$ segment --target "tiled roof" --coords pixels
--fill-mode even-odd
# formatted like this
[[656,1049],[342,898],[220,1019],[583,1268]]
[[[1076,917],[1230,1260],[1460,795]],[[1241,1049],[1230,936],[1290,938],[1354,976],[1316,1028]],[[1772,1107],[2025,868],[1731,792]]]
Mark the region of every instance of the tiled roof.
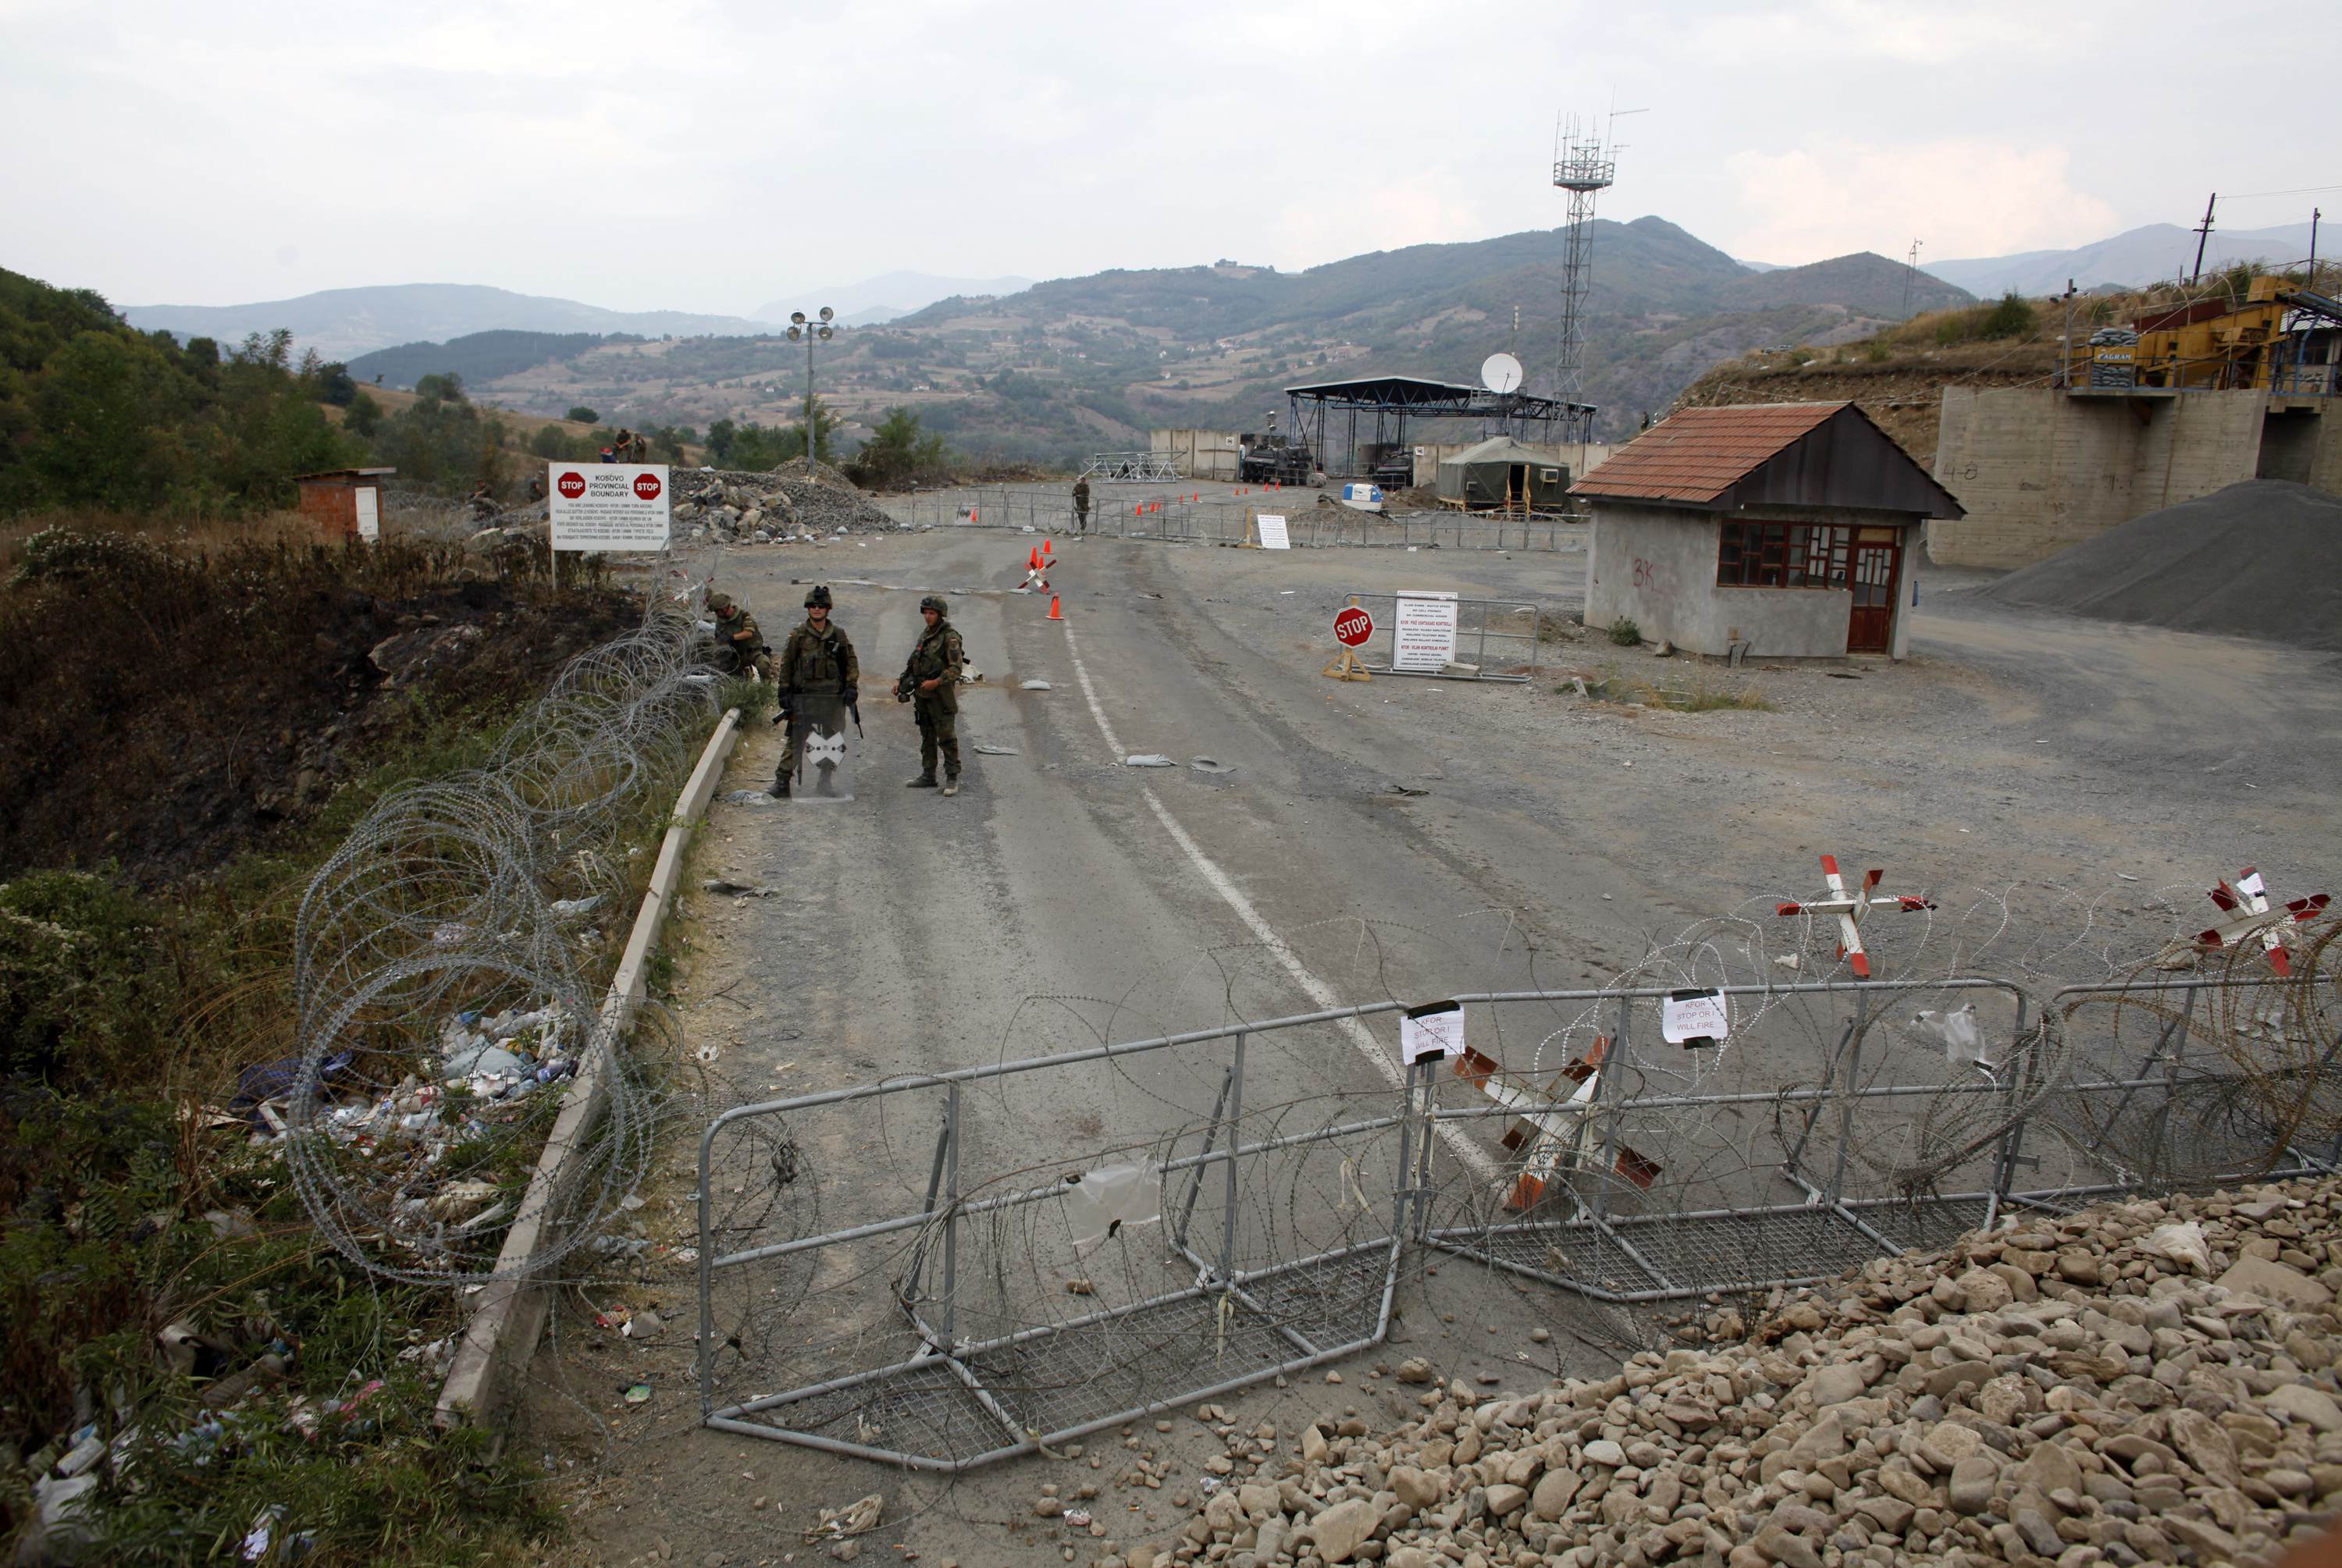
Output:
[[1705,407],[1681,410],[1632,441],[1572,486],[1576,494],[1704,504],[1715,502],[1736,483],[1853,404],[1837,402]]

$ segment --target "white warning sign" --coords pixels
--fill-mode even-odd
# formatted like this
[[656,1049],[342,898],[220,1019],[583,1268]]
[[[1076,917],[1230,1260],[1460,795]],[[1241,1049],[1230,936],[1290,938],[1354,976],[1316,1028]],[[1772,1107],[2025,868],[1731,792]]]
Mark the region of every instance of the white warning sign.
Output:
[[1400,672],[1439,673],[1455,659],[1458,609],[1455,594],[1400,593],[1396,598],[1392,668]]
[[1409,1065],[1426,1057],[1438,1059],[1465,1049],[1465,1012],[1462,1004],[1450,999],[1406,1010],[1400,1018],[1401,1059]]
[[548,482],[552,548],[562,552],[653,552],[666,549],[671,537],[670,470],[666,464],[549,464]]
[[1261,548],[1274,550],[1286,550],[1290,548],[1286,517],[1282,514],[1256,514]]

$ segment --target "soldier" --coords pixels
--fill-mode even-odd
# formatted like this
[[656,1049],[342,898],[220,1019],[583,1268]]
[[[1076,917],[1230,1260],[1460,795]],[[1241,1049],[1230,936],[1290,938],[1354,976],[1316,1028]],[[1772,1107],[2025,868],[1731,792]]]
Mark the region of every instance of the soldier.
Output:
[[531,503],[540,502],[545,499],[546,494],[545,479],[542,474],[536,474],[530,478],[527,484],[527,500]]
[[947,772],[941,792],[948,797],[958,793],[961,762],[956,734],[956,685],[965,662],[960,634],[946,621],[947,603],[938,595],[927,595],[919,604],[927,627],[916,643],[896,685],[896,700],[913,702],[921,740],[923,774],[907,784],[910,788],[936,788],[936,762],[940,748]]
[[1072,500],[1076,512],[1079,532],[1086,534],[1091,495],[1087,478],[1084,476],[1076,479],[1072,491]]
[[475,484],[467,500],[475,522],[484,521],[495,515],[500,508],[493,496],[491,482],[482,478]]
[[706,601],[716,620],[716,641],[717,667],[726,674],[764,680],[770,662],[756,618],[725,593],[711,591]]
[[648,438],[641,433],[636,433],[632,442],[632,462],[637,464],[648,464],[650,454],[650,444]]
[[622,464],[631,462],[634,438],[632,428],[620,428],[611,446],[612,461]]
[[[836,694],[848,709],[858,705],[859,659],[847,635],[831,621],[832,594],[825,584],[810,588],[805,601],[806,619],[790,634],[776,666],[782,715],[786,718],[797,709],[799,697],[809,694]],[[801,754],[803,730],[796,722],[787,725],[784,754],[771,794],[786,799]]]

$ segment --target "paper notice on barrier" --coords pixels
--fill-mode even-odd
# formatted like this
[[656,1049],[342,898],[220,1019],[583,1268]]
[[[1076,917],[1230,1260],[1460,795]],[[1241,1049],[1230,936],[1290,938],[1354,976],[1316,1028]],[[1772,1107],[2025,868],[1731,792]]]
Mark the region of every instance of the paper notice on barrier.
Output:
[[1393,670],[1438,674],[1455,660],[1458,610],[1455,594],[1401,593],[1395,599]]
[[1410,1065],[1422,1059],[1436,1059],[1463,1050],[1465,1043],[1465,1013],[1462,1004],[1448,999],[1406,1011],[1400,1020],[1400,1041],[1403,1062]]
[[1162,1174],[1157,1166],[1137,1164],[1095,1168],[1066,1189],[1065,1203],[1067,1223],[1076,1246],[1089,1246],[1118,1233],[1124,1228],[1159,1222]]
[[548,465],[551,548],[568,552],[656,552],[668,547],[671,529],[671,499],[668,467],[664,464],[582,464],[556,463]]
[[1257,514],[1256,518],[1261,547],[1265,549],[1289,550],[1289,538],[1286,515],[1281,514]]
[[1662,1010],[1663,1037],[1667,1044],[1696,1046],[1721,1044],[1728,1035],[1729,1024],[1726,994],[1720,989],[1710,991],[1676,991],[1664,999]]

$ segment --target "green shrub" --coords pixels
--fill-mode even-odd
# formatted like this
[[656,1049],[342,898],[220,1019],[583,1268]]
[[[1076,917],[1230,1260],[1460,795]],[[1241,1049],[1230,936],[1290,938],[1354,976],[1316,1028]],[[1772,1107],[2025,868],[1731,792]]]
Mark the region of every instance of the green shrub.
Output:
[[1644,640],[1638,624],[1623,614],[1614,619],[1607,628],[1607,634],[1614,644],[1622,646],[1636,646]]
[[1997,302],[1985,309],[1976,326],[1975,335],[1987,339],[1997,339],[2030,335],[2035,326],[2035,315],[2031,304],[2012,288]]

